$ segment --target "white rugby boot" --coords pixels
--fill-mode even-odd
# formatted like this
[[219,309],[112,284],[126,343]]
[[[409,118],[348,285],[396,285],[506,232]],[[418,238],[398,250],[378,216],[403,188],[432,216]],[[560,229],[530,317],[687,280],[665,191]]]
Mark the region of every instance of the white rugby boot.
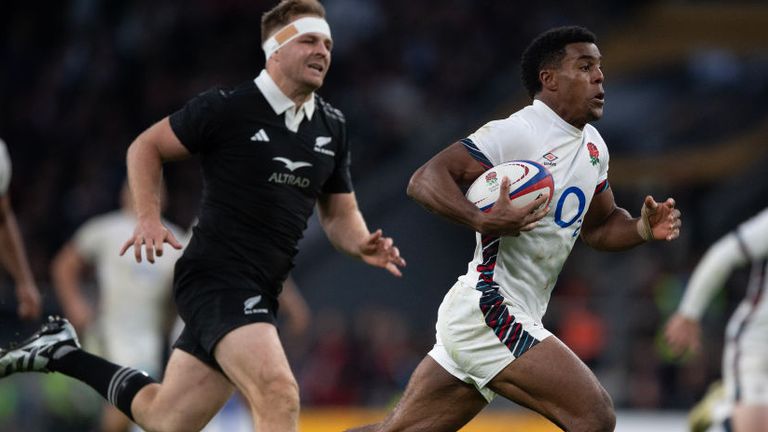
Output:
[[35,333],[31,337],[17,345],[6,349],[0,349],[0,378],[19,372],[51,372],[47,367],[52,355],[65,345],[77,350],[80,346],[75,330],[68,320],[57,316],[49,316],[47,322]]

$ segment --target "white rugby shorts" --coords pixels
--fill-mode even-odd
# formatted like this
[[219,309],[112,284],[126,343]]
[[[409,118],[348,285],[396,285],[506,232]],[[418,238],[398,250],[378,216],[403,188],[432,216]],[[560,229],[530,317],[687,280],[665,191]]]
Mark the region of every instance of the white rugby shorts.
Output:
[[726,397],[730,403],[748,406],[768,406],[768,353],[765,349],[765,344],[762,340],[755,344],[751,344],[748,338],[740,338],[735,341],[731,340],[726,343],[723,359],[723,374]]
[[[473,384],[489,403],[496,394],[485,386],[509,364],[535,344],[552,335],[541,323],[536,321],[506,299],[497,291],[486,293],[486,299],[482,298],[484,293],[459,281],[447,293],[439,308],[436,329],[436,342],[433,348],[428,354],[448,372],[462,381]],[[493,308],[486,316],[481,309],[481,301],[488,300],[489,296],[501,301],[500,306]]]

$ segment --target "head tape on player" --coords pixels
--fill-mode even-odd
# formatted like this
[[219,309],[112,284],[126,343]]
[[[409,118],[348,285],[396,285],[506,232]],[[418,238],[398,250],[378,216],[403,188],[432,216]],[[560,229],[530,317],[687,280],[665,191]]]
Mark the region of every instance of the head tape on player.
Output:
[[302,17],[290,23],[278,31],[265,41],[262,46],[268,61],[273,53],[295,38],[303,34],[310,33],[319,33],[331,38],[330,28],[328,24],[323,18],[315,17]]

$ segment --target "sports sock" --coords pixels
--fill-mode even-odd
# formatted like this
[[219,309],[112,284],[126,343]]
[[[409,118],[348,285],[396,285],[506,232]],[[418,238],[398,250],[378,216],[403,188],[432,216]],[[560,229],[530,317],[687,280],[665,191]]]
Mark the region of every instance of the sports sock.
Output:
[[99,393],[110,403],[127,415],[130,419],[134,420],[131,410],[131,403],[138,392],[145,386],[157,382],[144,372],[136,369],[120,366],[77,348],[66,345],[57,349],[48,363],[48,369],[77,379],[87,384]]

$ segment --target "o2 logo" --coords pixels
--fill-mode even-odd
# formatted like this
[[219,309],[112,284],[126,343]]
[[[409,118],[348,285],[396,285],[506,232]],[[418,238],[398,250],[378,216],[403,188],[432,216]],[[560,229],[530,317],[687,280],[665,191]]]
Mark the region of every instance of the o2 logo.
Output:
[[[572,237],[579,235],[582,220],[581,217],[584,211],[586,204],[586,198],[584,192],[577,187],[571,186],[563,191],[557,203],[554,216],[555,223],[562,228],[567,228],[578,222],[578,225],[572,234]],[[566,202],[574,200],[574,199],[578,200],[578,208],[575,214],[568,219],[570,220],[563,220],[563,209]]]

